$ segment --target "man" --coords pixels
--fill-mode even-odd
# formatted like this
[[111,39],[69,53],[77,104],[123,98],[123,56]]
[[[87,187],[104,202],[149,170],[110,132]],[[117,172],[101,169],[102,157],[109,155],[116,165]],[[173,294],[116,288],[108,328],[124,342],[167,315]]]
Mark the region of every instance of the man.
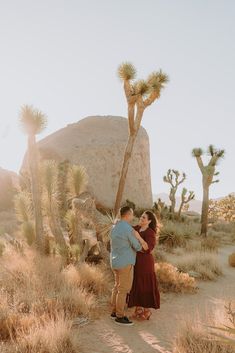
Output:
[[128,205],[120,209],[121,220],[113,227],[111,234],[111,256],[110,254],[111,266],[114,274],[115,282],[111,298],[112,312],[111,317],[114,318],[117,324],[125,326],[134,325],[125,315],[125,312],[127,296],[131,289],[133,280],[133,269],[136,259],[136,252],[141,250],[142,248],[147,250],[148,246],[138,233],[132,228],[130,224],[134,217],[133,211]]

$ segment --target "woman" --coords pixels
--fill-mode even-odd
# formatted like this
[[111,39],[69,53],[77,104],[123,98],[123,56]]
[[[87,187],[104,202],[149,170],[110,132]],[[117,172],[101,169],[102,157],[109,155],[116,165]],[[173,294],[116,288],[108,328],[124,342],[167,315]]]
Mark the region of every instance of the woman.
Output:
[[134,227],[134,228],[148,244],[148,250],[144,250],[137,252],[136,263],[134,269],[134,278],[132,288],[129,296],[128,303],[128,307],[135,307],[135,311],[133,318],[145,320],[149,320],[152,313],[151,314],[150,308],[159,309],[160,307],[160,296],[156,277],[154,269],[154,260],[152,252],[156,244],[157,222],[155,215],[150,211],[145,211],[140,218],[139,225]]

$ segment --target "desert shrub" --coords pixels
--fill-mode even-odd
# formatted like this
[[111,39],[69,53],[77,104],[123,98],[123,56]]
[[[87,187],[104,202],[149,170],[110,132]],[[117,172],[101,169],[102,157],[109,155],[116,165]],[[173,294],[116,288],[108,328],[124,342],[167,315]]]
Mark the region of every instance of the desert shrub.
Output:
[[221,267],[218,263],[217,259],[215,255],[207,252],[193,252],[195,253],[186,254],[180,258],[176,260],[175,264],[179,270],[185,273],[195,272],[201,280],[215,280],[218,276],[222,275],[222,271]]
[[188,274],[184,273],[180,273],[176,267],[171,264],[163,262],[155,264],[155,269],[161,291],[166,292],[194,292],[196,289],[195,279],[189,276]]
[[229,256],[228,261],[228,262],[231,267],[235,267],[235,253],[233,253]]
[[235,231],[235,222],[217,222],[212,225],[212,229],[217,232],[232,233],[234,233]]
[[100,267],[95,266],[93,265],[89,265],[85,263],[83,263],[78,267],[78,271],[80,276],[80,281],[81,285],[89,291],[97,294],[101,294],[107,292],[108,288],[108,282],[103,271],[101,271]]
[[[99,300],[103,299],[103,293],[108,290],[107,285],[107,279],[101,267],[94,267],[87,264],[76,267],[74,265],[64,268],[63,261],[60,256],[48,257],[43,257],[31,250],[26,249],[24,256],[12,250],[4,255],[1,261],[0,274],[0,340],[7,340],[14,339],[18,352],[67,352],[62,343],[56,343],[59,336],[55,332],[55,340],[53,344],[56,348],[49,345],[50,350],[46,350],[45,346],[38,346],[41,338],[45,336],[46,342],[46,330],[51,331],[51,335],[61,327],[57,319],[59,317],[67,318],[61,324],[62,326],[66,324],[79,316],[92,316],[97,314],[99,307]],[[36,331],[40,331],[40,340]],[[46,326],[47,321],[50,326]]]
[[163,223],[163,225],[160,230],[160,242],[170,248],[175,247],[185,247],[187,242],[187,240],[196,235],[199,233],[199,229],[197,224],[192,222],[188,223],[175,222],[168,220]]
[[235,242],[235,222],[222,222],[218,223],[214,223],[209,231],[208,235],[212,235],[218,238],[221,242],[226,243],[230,243],[228,244]]
[[57,296],[57,300],[55,303],[56,307],[61,311],[65,313],[68,317],[74,318],[80,315],[84,315],[88,316],[91,310],[95,308],[96,306],[96,302],[94,297],[85,290],[83,289],[75,288],[68,286],[67,287],[63,285]]
[[219,340],[212,339],[211,335],[204,329],[202,327],[192,326],[191,322],[186,325],[186,327],[181,330],[175,341],[173,345],[173,353],[235,353],[235,349],[231,346],[230,346],[223,342],[219,342]]

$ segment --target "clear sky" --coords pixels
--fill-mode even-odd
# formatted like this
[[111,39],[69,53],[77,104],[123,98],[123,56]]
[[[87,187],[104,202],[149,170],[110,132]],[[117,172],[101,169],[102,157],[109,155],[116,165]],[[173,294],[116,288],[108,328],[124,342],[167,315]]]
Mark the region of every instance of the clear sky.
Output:
[[168,168],[175,168],[186,172],[187,176],[186,186],[196,192],[196,197],[201,199],[201,176],[195,161],[191,156],[191,148],[199,146],[204,148],[210,144],[226,149],[226,156],[219,166],[221,182],[211,187],[211,197],[218,197],[235,191],[234,173],[235,153],[235,1],[231,0],[62,0],[0,0],[0,166],[18,172],[26,146],[26,137],[20,132],[17,120],[19,108],[23,104],[33,104],[48,115],[49,125],[44,136],[68,124],[90,115],[126,115],[126,105],[121,84],[116,75],[117,66],[123,61],[131,61],[137,67],[140,79],[146,77],[151,71],[161,68],[169,74],[170,82],[159,101],[150,107],[145,114],[143,124],[149,133],[151,148],[151,163],[153,192],[157,193],[168,190],[168,186],[162,182],[162,177]]

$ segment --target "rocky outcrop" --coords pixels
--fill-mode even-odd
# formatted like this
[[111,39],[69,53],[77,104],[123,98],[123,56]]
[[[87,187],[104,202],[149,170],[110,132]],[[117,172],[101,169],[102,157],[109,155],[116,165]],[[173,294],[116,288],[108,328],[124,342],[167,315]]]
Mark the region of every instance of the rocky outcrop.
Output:
[[18,185],[18,178],[17,174],[11,171],[9,171],[0,167],[0,211],[9,210],[7,209],[13,208],[13,199],[16,192],[16,189]]
[[[82,165],[86,168],[89,179],[88,191],[95,196],[96,200],[103,206],[112,208],[114,204],[126,142],[128,137],[128,127],[126,118],[114,116],[91,116],[77,122],[69,125],[43,139],[39,143],[40,153],[43,159],[53,159],[60,161],[68,160],[72,163]],[[141,207],[150,207],[152,203],[149,150],[149,142],[147,133],[144,128],[141,128],[134,148],[132,160],[130,164],[123,200],[128,199],[132,201],[137,205]]]

